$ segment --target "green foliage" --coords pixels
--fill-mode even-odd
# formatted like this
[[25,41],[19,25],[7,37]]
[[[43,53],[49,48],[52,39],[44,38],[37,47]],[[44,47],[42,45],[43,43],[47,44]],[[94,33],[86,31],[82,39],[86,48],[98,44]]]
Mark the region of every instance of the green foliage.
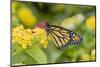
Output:
[[42,49],[37,46],[34,45],[32,46],[28,49],[25,51],[25,52],[35,59],[38,63],[39,64],[47,63],[47,58],[45,54],[42,50],[40,50]]
[[16,44],[13,44],[12,49],[12,53],[13,51],[12,56],[12,64],[18,63],[19,65],[19,63],[26,64],[40,64],[47,63],[47,58],[45,54],[42,50],[42,49],[37,46],[33,45],[30,47],[26,49],[21,48],[20,45]]

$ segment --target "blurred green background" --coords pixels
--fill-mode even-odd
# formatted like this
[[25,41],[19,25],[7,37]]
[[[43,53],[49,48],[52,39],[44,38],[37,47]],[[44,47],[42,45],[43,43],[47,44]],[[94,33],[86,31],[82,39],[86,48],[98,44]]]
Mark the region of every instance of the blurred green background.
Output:
[[[83,39],[83,41],[78,45],[73,46],[73,45],[69,47],[64,49],[65,50],[61,50],[57,48],[52,40],[48,40],[48,43],[46,48],[42,48],[38,39],[38,37],[36,40],[36,38],[32,40],[32,45],[24,49],[20,44],[16,42],[12,43],[12,65],[16,65],[31,64],[39,64],[56,63],[71,62],[88,61],[94,61],[96,60],[95,53],[96,41],[95,43],[96,32],[95,27],[96,23],[95,16],[96,7],[94,6],[84,5],[80,5],[62,4],[55,4],[47,3],[29,2],[24,2],[12,1],[12,29],[14,29],[21,25],[23,25],[25,29],[32,29],[36,27],[36,23],[37,24],[43,21],[48,21],[50,25],[51,24],[57,25],[71,30],[81,35]],[[14,34],[13,32],[12,36]],[[17,37],[17,36],[18,35],[14,36]],[[41,36],[42,35],[38,36],[41,37]],[[12,39],[14,39],[13,36]]]

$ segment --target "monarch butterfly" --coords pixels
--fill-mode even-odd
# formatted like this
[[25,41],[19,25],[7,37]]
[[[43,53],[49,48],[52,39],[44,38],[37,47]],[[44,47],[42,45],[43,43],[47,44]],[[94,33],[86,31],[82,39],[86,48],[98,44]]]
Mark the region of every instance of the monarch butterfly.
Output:
[[59,26],[54,25],[50,25],[48,22],[42,22],[37,25],[37,26],[41,28],[44,28],[46,31],[48,36],[50,36],[53,40],[55,44],[58,48],[62,48],[70,46],[68,45],[76,44],[80,43],[82,39],[79,35],[74,32],[70,30]]

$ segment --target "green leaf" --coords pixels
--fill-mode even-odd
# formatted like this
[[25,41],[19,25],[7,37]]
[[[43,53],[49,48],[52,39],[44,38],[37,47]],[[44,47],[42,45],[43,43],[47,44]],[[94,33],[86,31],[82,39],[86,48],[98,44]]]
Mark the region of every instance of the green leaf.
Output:
[[15,44],[12,44],[12,56],[13,56],[19,53],[23,52],[24,49],[17,43],[13,43]]
[[21,64],[19,63],[26,64],[37,64],[38,63],[35,59],[25,52],[25,48],[24,50],[18,43],[14,43],[13,45],[12,43],[12,64]]
[[42,64],[47,63],[47,58],[45,54],[42,50],[42,48],[41,50],[38,46],[34,45],[32,46],[28,49],[26,51],[24,51],[38,62],[38,64]]
[[12,65],[21,64],[19,65],[26,64],[37,64],[38,62],[33,59],[35,58],[33,58],[25,52],[22,52],[13,56],[12,57]]
[[49,42],[48,47],[45,49],[44,50],[48,58],[48,62],[51,63],[55,63],[55,62],[62,53],[63,51],[59,49],[55,46],[54,42],[50,41]]

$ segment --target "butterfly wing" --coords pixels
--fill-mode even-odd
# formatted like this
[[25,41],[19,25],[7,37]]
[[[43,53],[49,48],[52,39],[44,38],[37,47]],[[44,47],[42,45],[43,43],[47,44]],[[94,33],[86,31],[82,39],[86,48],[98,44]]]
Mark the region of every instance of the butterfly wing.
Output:
[[69,30],[62,27],[57,26],[53,25],[51,25],[49,34],[50,36],[53,40],[58,48],[61,47],[67,47],[72,44],[76,44],[80,43],[80,42],[82,38],[74,32]]

